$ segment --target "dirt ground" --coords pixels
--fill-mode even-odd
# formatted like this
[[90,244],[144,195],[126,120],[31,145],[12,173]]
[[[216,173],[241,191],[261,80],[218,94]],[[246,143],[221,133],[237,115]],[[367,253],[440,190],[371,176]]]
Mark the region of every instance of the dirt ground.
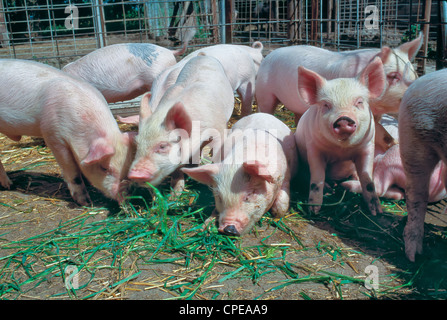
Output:
[[[262,245],[272,248],[287,248],[282,251],[292,272],[310,279],[280,286],[291,279],[287,272],[270,272],[257,279],[241,277],[225,277],[236,269],[230,261],[220,261],[207,271],[207,277],[194,299],[211,299],[217,295],[219,299],[276,299],[285,300],[308,299],[326,300],[339,299],[430,299],[445,298],[447,284],[445,280],[447,244],[445,229],[447,217],[442,213],[444,202],[433,205],[427,216],[426,227],[425,253],[414,265],[406,260],[403,252],[402,231],[406,219],[404,202],[388,203],[383,215],[375,217],[365,214],[350,202],[333,210],[328,206],[322,215],[312,216],[303,212],[297,213],[297,206],[303,197],[299,189],[300,181],[294,180],[292,194],[291,214],[283,220],[288,232],[281,231],[266,220],[256,226],[255,231],[239,239],[234,240],[238,247],[245,248]],[[51,152],[42,140],[25,137],[18,143],[1,136],[2,161],[13,184],[12,190],[0,190],[0,268],[9,278],[0,275],[0,287],[11,282],[10,277],[26,279],[25,272],[8,273],[9,263],[8,256],[24,248],[12,244],[50,232],[71,219],[89,212],[92,221],[105,221],[122,210],[117,204],[90,188],[93,203],[91,208],[79,207],[72,200]],[[195,277],[203,271],[204,266],[196,261],[187,267],[174,263],[146,264],[137,257],[130,262],[129,270],[138,270],[138,275],[119,286],[119,290],[110,290],[93,296],[94,299],[171,299],[179,297],[166,287]],[[68,293],[63,294],[65,283],[61,277],[48,277],[21,293],[14,291],[3,294],[2,299],[74,299]],[[98,272],[85,291],[98,292],[100,288],[124,278],[115,271],[105,269]],[[205,207],[208,215],[212,212],[213,200],[210,191],[190,181],[189,189],[200,189],[199,201],[191,204],[191,208]],[[364,280],[368,277],[371,264],[376,269],[381,289],[376,292],[365,288]],[[329,281],[322,274],[335,277]],[[250,256],[255,260],[262,257]]]

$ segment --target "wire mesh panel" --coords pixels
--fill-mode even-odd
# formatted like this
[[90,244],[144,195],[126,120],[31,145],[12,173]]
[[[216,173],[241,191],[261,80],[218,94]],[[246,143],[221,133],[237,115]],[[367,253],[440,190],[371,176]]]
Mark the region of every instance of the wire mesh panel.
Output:
[[94,21],[95,15],[93,3],[89,2],[73,5],[69,3],[57,3],[50,1],[30,1],[19,0],[15,1],[3,1],[2,13],[6,27],[3,33],[0,58],[12,58],[50,60],[60,57],[70,57],[85,54],[96,48]]
[[59,67],[97,48],[120,42],[149,42],[171,48],[179,47],[189,30],[195,29],[196,33],[190,45],[195,47],[221,43],[234,43],[249,44],[259,39],[267,49],[293,44],[308,44],[340,50],[387,45],[396,46],[415,37],[426,25],[430,25],[428,46],[422,55],[427,58],[436,51],[440,20],[439,4],[446,1],[414,0],[409,1],[397,0],[196,0],[192,1],[180,0],[121,1],[115,0],[0,0],[0,58],[11,58],[34,59],[52,64]]
[[[296,44],[307,44],[339,50],[345,50],[368,47],[379,47],[386,45],[394,47],[417,37],[420,31],[424,31],[425,41],[419,55],[424,62],[428,58],[432,59],[436,58],[440,67],[445,64],[445,49],[439,50],[440,46],[445,47],[445,40],[440,44],[441,32],[441,25],[445,29],[446,24],[442,17],[442,12],[447,10],[446,1],[416,0],[406,1],[394,0],[248,0],[234,0],[234,12],[231,17],[232,29],[232,42],[250,43],[255,40],[263,41],[266,47],[272,46]],[[439,9],[443,3],[446,10]],[[421,68],[421,74],[425,67]]]
[[392,45],[400,43],[406,30],[410,30],[410,25],[420,23],[423,19],[425,1],[373,0],[302,0],[298,1],[282,0],[235,0],[234,27],[233,41],[249,42],[253,40],[263,40],[269,43],[284,43],[309,44],[321,46],[354,47],[377,46],[385,43]]
[[64,0],[0,0],[0,58],[13,58],[42,60],[48,63],[59,66],[63,65],[98,48],[115,43],[130,42],[151,42],[167,47],[173,47],[180,46],[189,29],[195,28],[196,32],[193,43],[197,45],[207,45],[219,42],[217,1],[212,0],[200,1],[106,1],[98,0],[75,2]]
[[287,12],[287,1],[277,1],[235,0],[234,21],[234,32],[233,41],[238,42],[251,42],[255,40],[264,40],[264,42],[281,44],[289,42],[288,29],[289,22]]

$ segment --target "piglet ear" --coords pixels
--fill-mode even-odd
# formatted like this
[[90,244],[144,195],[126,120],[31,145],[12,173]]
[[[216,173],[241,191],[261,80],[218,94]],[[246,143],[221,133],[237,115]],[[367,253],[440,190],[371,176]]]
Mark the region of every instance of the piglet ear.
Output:
[[140,114],[139,112],[140,119],[144,119],[150,117],[152,114],[152,110],[150,107],[149,102],[151,97],[151,93],[149,92],[145,94],[144,94],[140,102]]
[[316,73],[301,66],[298,66],[298,89],[299,93],[303,99],[307,104],[312,105],[316,104],[318,100],[318,92],[325,83],[325,79]]
[[186,111],[184,106],[182,102],[178,102],[169,110],[165,120],[165,125],[168,130],[181,129],[185,130],[189,135],[192,129],[192,122],[190,117]]
[[243,167],[246,173],[247,173],[253,176],[257,176],[263,179],[264,179],[268,182],[272,183],[274,182],[274,178],[272,174],[270,172],[266,164],[260,162],[260,161],[256,160],[254,161],[247,161],[243,163]]
[[129,132],[124,132],[123,135],[124,144],[127,146],[136,146],[136,137],[138,133],[133,131]]
[[115,148],[107,142],[107,140],[103,138],[99,138],[95,140],[91,146],[87,155],[82,161],[81,163],[84,164],[88,165],[96,163],[102,162],[110,158],[115,152]]
[[385,88],[386,83],[386,79],[382,61],[379,57],[375,57],[365,68],[359,75],[358,80],[364,85],[368,87],[370,93],[369,97],[373,99],[381,96]]
[[385,64],[388,60],[390,56],[391,52],[392,54],[392,50],[391,48],[387,46],[383,46],[380,50],[380,52],[374,57],[379,57],[382,61],[383,64]]
[[424,33],[420,32],[419,37],[409,42],[403,44],[396,48],[402,52],[403,52],[408,54],[408,58],[411,62],[414,59],[421,47],[423,42],[423,34]]
[[208,164],[193,168],[182,168],[181,171],[182,171],[193,179],[199,182],[210,186],[214,184],[214,178],[215,176],[218,172],[220,168],[221,167],[217,164]]

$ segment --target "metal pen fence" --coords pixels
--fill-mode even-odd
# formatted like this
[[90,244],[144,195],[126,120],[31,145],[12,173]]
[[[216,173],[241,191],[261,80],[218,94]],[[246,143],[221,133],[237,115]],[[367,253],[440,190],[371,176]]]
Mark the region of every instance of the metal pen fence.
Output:
[[387,45],[396,46],[417,36],[418,31],[423,31],[427,38],[420,54],[424,63],[427,58],[437,59],[438,68],[443,67],[445,62],[445,15],[447,11],[446,0],[413,0],[409,1],[391,0],[234,0],[152,0],[148,1],[86,0],[0,0],[0,58],[15,58],[40,60],[59,67],[100,47],[121,42],[149,42],[172,48],[180,46],[188,29],[195,28],[196,33],[190,47],[196,47],[222,43],[250,44],[257,40],[262,41],[267,50],[291,44],[308,44],[342,50]]

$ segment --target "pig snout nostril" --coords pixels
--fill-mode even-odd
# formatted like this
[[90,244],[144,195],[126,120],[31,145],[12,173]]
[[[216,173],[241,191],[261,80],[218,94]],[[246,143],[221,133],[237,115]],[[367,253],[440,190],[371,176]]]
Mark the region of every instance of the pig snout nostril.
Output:
[[348,117],[344,116],[343,116],[339,118],[334,122],[333,127],[334,132],[337,136],[337,137],[343,141],[348,139],[356,130],[356,124],[354,120]]
[[239,233],[234,225],[227,225],[223,230],[223,234],[231,236],[240,236],[240,233]]
[[342,116],[335,121],[333,125],[334,128],[345,127],[356,127],[356,124],[354,120],[348,117],[344,116]]

